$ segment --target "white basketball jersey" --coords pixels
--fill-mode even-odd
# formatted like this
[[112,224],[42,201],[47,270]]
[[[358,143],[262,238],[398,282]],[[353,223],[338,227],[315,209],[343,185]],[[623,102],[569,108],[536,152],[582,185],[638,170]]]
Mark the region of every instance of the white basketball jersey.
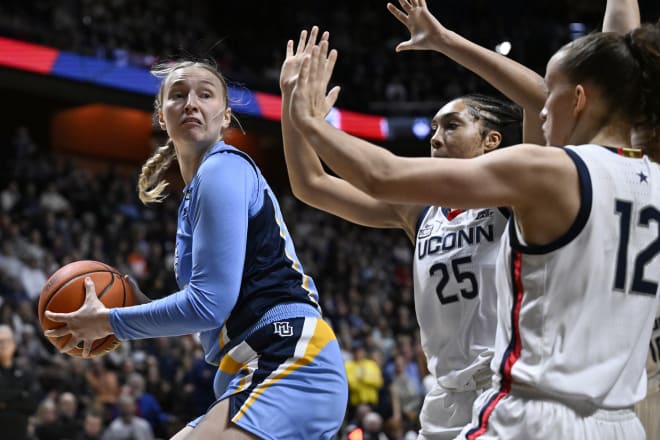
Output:
[[444,388],[461,390],[471,386],[474,390],[473,376],[480,370],[485,370],[487,383],[490,377],[487,370],[493,354],[497,314],[496,310],[495,265],[500,239],[505,228],[508,213],[497,208],[491,208],[460,211],[431,206],[423,216],[417,234],[413,268],[415,307],[421,334],[421,343],[426,356],[429,370]]
[[545,246],[525,245],[513,219],[503,239],[497,270],[499,320],[493,369],[498,372],[501,394],[508,394],[512,384],[527,384],[539,392],[570,401],[590,402],[601,408],[627,408],[643,398],[646,392],[645,366],[653,322],[656,315],[658,288],[660,280],[660,166],[646,158],[627,158],[617,154],[615,150],[595,145],[564,148],[578,169],[581,188],[581,207],[574,223],[566,234],[554,242]]

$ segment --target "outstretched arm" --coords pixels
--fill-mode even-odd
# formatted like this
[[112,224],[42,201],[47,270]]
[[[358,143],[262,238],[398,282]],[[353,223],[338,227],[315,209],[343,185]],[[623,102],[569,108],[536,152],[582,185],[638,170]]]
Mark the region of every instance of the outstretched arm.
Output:
[[[286,58],[282,66],[280,81],[280,86],[282,93],[282,132],[285,158],[290,182],[293,193],[296,197],[311,206],[331,213],[352,222],[371,227],[392,228],[396,227],[404,229],[411,240],[415,235],[415,224],[422,207],[394,204],[378,200],[364,193],[346,181],[326,173],[315,151],[293,125],[290,119],[289,110],[293,88],[304,56],[309,56],[318,34],[318,28],[314,26],[307,39],[307,31],[302,31],[295,54],[293,40],[287,43]],[[336,88],[331,92],[326,110],[329,111],[340,89]],[[327,31],[320,38],[324,41],[329,40]],[[336,58],[336,52],[331,52],[332,64]]]
[[641,25],[638,0],[607,0],[603,23],[603,32],[614,32],[623,34]]
[[388,2],[387,7],[394,17],[407,27],[410,32],[410,39],[399,44],[396,48],[397,52],[409,50],[432,50],[442,53],[481,77],[524,109],[523,141],[527,142],[543,144],[544,142],[539,115],[545,100],[545,85],[542,77],[530,69],[502,55],[478,45],[447,29],[430,13],[425,0],[399,0],[402,10]]
[[[292,120],[324,161],[337,173],[363,191],[376,198],[401,203],[414,203],[469,208],[492,206],[511,206],[522,221],[526,237],[533,243],[546,243],[564,233],[576,213],[579,202],[577,170],[563,149],[522,145],[499,150],[471,159],[411,158],[397,157],[384,149],[334,128],[324,120],[323,104],[329,76],[327,70],[332,68],[322,55],[327,52],[327,41],[322,41],[319,46],[313,48],[311,57],[305,59],[293,93],[290,109]],[[548,221],[548,215],[554,216]]]

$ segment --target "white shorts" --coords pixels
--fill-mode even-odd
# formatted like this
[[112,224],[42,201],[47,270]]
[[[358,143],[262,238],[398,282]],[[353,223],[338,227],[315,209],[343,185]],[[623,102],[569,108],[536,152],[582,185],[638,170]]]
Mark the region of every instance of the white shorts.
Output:
[[608,410],[599,409],[582,411],[555,400],[543,398],[524,397],[508,394],[502,397],[498,389],[491,388],[478,397],[473,410],[472,420],[461,432],[456,440],[528,440],[532,439],[547,440],[645,440],[644,428],[632,409]]
[[419,432],[418,440],[450,440],[456,437],[464,426],[471,421],[472,409],[474,402],[479,394],[477,391],[467,391],[457,392],[449,391],[441,387],[436,383],[431,390],[425,397],[420,414],[420,422],[421,428]]

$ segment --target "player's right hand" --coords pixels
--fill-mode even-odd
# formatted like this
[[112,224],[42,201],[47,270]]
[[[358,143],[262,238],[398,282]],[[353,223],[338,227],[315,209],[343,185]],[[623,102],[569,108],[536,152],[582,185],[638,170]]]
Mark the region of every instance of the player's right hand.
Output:
[[[280,79],[280,88],[283,94],[289,93],[293,90],[297,78],[299,74],[304,56],[310,56],[312,49],[316,43],[319,30],[318,26],[314,26],[309,33],[309,38],[307,38],[308,34],[308,30],[302,30],[299,39],[295,54],[293,48],[293,40],[288,40],[286,51],[286,56],[281,68]],[[330,35],[326,30],[321,37],[321,41],[327,41]]]
[[387,3],[387,9],[391,12],[394,17],[407,27],[410,32],[410,39],[400,43],[396,46],[396,51],[399,52],[409,50],[439,50],[441,47],[442,34],[449,31],[430,13],[425,0],[399,0],[402,9],[398,8],[391,3]]
[[94,283],[91,278],[87,277],[84,282],[85,290],[85,299],[82,305],[78,310],[68,313],[59,313],[48,311],[45,312],[45,317],[52,321],[62,323],[61,327],[48,330],[45,332],[46,336],[53,337],[59,337],[67,335],[71,335],[70,339],[60,350],[63,352],[68,352],[83,342],[83,357],[87,357],[94,341],[113,333],[109,318],[109,309],[98,299]]

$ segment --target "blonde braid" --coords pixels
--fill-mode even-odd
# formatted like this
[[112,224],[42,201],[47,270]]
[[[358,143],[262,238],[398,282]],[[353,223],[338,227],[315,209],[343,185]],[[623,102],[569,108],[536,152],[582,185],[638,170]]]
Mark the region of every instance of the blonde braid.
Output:
[[143,166],[138,181],[138,194],[140,199],[145,205],[154,202],[162,202],[165,198],[167,194],[162,194],[169,184],[167,181],[160,179],[161,175],[169,166],[176,156],[173,140],[168,139],[167,143],[159,148],[146,162]]

